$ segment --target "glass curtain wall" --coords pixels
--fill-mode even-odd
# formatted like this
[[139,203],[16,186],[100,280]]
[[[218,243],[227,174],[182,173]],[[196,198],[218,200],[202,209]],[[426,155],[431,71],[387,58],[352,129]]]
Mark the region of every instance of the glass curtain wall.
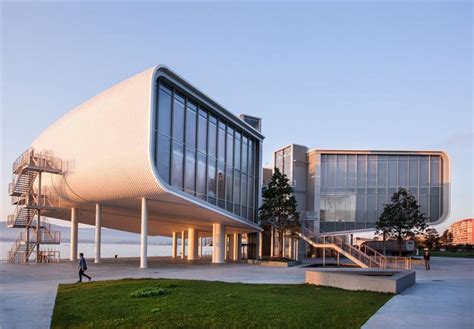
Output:
[[430,221],[435,221],[439,219],[442,213],[442,164],[440,156],[418,155],[327,154],[321,154],[321,182],[320,209],[321,231],[325,232],[373,228],[383,210],[384,205],[389,202],[392,195],[401,187],[405,188],[415,196],[421,208]]
[[160,79],[158,85],[157,121],[155,160],[159,176],[166,183],[175,188],[237,215],[245,219],[256,222],[258,177],[258,141],[218,115],[218,113],[205,106],[189,95],[182,92],[168,83]]

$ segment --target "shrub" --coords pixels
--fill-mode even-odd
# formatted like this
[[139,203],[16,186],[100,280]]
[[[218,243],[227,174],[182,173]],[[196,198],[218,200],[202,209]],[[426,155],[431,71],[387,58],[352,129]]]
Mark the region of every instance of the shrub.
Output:
[[169,292],[166,289],[162,288],[146,287],[148,288],[144,288],[137,290],[130,295],[133,297],[139,297],[143,298],[152,297],[163,296],[168,295]]

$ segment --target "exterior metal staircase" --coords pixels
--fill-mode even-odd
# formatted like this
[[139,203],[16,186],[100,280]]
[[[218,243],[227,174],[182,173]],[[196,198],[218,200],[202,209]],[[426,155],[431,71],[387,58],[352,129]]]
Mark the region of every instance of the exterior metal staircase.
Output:
[[331,249],[350,260],[355,264],[363,268],[378,268],[385,269],[389,268],[410,269],[411,267],[411,259],[406,257],[391,257],[383,255],[374,249],[364,245],[358,247],[346,242],[339,236],[318,234],[311,230],[303,226],[302,225],[299,235],[301,239],[302,239],[315,248],[320,249]]
[[[27,262],[33,252],[36,251],[36,262],[45,262],[50,261],[57,256],[57,260],[59,260],[59,252],[39,249],[41,244],[60,244],[60,231],[51,231],[50,226],[41,215],[41,210],[54,210],[60,208],[60,199],[56,196],[48,189],[42,186],[41,180],[43,173],[55,174],[62,174],[62,161],[54,157],[48,152],[36,152],[32,147],[21,155],[13,164],[12,172],[13,174],[12,181],[9,185],[8,191],[12,199],[12,204],[16,206],[14,213],[7,217],[7,227],[14,228],[23,228],[8,253],[8,258],[11,263],[22,263]],[[34,186],[37,181],[37,187]]]

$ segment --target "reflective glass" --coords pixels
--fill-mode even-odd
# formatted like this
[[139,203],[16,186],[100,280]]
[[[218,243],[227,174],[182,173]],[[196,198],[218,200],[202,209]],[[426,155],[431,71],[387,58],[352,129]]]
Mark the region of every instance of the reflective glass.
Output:
[[219,162],[218,163],[217,179],[218,181],[218,198],[224,200],[225,198],[225,167],[223,163]]
[[416,157],[410,156],[409,163],[409,186],[418,186],[418,157]]
[[358,155],[357,168],[357,186],[360,187],[365,187],[367,182],[367,163],[364,158],[360,158]]
[[336,186],[339,187],[345,187],[346,175],[346,163],[344,159],[345,158],[340,158],[340,156],[338,156],[337,167],[336,182]]
[[162,86],[159,92],[159,97],[158,120],[158,130],[162,133],[168,136],[171,136],[171,110],[172,98],[171,93],[166,92]]
[[206,154],[207,150],[207,112],[201,109],[199,109],[198,124],[198,148],[199,152]]
[[395,187],[397,186],[397,172],[398,168],[396,158],[394,159],[391,157],[390,156],[388,163],[388,186]]
[[376,178],[377,178],[376,174],[377,162],[375,161],[370,161],[368,162],[367,173],[367,186],[372,187],[372,186],[376,186]]
[[354,161],[349,161],[347,164],[347,187],[356,187],[357,185],[356,165],[356,162]]
[[185,133],[186,139],[186,146],[194,148],[196,148],[196,124],[197,118],[196,120],[197,112],[197,107],[194,103],[188,102],[187,106],[186,117],[186,129]]
[[399,187],[404,187],[406,188],[408,184],[408,161],[404,160],[398,162],[398,183]]
[[158,138],[157,163],[157,167],[159,176],[164,182],[169,184],[170,180],[170,155],[171,151],[170,144],[170,138],[159,133]]
[[387,165],[388,165],[387,161],[378,161],[377,164],[377,186],[383,186],[383,187],[387,186]]
[[196,178],[195,169],[195,163],[196,151],[193,149],[186,147],[185,168],[185,190],[190,193],[193,194],[195,190],[195,176]]
[[224,163],[225,161],[225,153],[226,135],[225,124],[224,124],[221,122],[219,122],[218,137],[218,159],[219,161]]
[[241,135],[239,132],[235,132],[234,149],[234,168],[240,170],[241,166],[241,153],[240,155],[241,149]]
[[432,186],[436,186],[440,185],[440,162],[438,157],[433,157],[432,155],[430,162],[430,185]]
[[247,163],[248,157],[248,141],[247,137],[244,136],[242,142],[242,169],[241,169],[243,173],[247,173],[248,171],[248,161]]
[[198,158],[197,168],[196,191],[201,197],[206,195],[206,156],[200,153],[198,153],[198,155],[197,160]]
[[183,144],[175,142],[173,142],[172,153],[172,157],[171,180],[171,185],[177,187],[181,189],[183,188],[183,159],[184,161],[183,152]]
[[216,160],[212,158],[208,157],[208,171],[207,192],[208,198],[211,198],[210,202],[215,204],[216,190]]
[[209,118],[208,135],[208,155],[214,158],[216,158],[217,154],[216,152],[217,148],[217,118],[211,115]]
[[428,186],[429,176],[429,166],[428,157],[420,157],[419,168],[419,186]]
[[233,133],[233,129],[229,127],[227,127],[227,140],[226,144],[227,148],[226,152],[226,164],[229,166],[233,166],[233,158],[234,146]]
[[184,98],[178,94],[176,92],[175,94],[175,98],[173,112],[173,129],[172,133],[173,135],[173,139],[177,140],[179,142],[183,143],[184,141],[184,117],[185,113],[184,104]]

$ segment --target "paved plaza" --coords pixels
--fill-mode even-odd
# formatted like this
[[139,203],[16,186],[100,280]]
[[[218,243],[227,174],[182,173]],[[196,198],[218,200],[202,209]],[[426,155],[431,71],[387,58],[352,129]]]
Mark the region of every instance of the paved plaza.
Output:
[[[473,308],[474,260],[455,258],[433,258],[431,272],[417,267],[417,284],[391,299],[365,324],[364,328],[472,328],[473,322],[472,314]],[[14,265],[3,262],[0,272],[0,328],[49,328],[58,283],[72,283],[77,281],[76,263],[65,262],[58,264],[26,264]],[[168,258],[151,258],[148,269],[138,269],[138,259],[116,259],[104,260],[100,265],[89,261],[89,273],[95,281],[99,280],[129,278],[169,278],[224,281],[228,282],[293,284],[304,283],[306,267],[283,268],[254,265],[239,263],[217,264],[201,261],[191,263],[179,260],[173,261]]]

